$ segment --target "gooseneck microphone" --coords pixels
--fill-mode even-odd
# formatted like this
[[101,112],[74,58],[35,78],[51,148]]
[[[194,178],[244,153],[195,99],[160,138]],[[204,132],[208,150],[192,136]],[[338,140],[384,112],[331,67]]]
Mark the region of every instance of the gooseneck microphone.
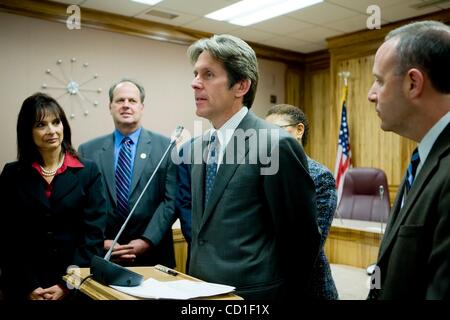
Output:
[[[375,272],[377,264],[375,263],[370,265],[366,268],[366,271],[367,275],[372,276]],[[380,185],[379,188],[379,194],[381,202],[381,206],[383,205],[384,193],[384,189],[383,185]],[[380,236],[384,235],[383,234],[383,210],[381,210],[379,220],[380,218]]]
[[135,210],[148,187],[152,181],[155,175],[165,158],[170,149],[181,135],[184,128],[183,126],[178,126],[172,136],[168,146],[152,174],[127,217],[113,241],[111,246],[104,258],[97,256],[93,256],[91,263],[91,271],[93,279],[106,285],[126,286],[127,287],[140,285],[143,281],[143,276],[117,264],[110,261],[113,249]]
[[[379,192],[381,203],[382,206],[383,204],[384,193],[384,189],[383,185],[380,185],[379,188]],[[380,233],[383,234],[383,217],[384,219],[383,212],[384,214],[383,209],[380,214],[380,222],[381,226],[380,229]]]

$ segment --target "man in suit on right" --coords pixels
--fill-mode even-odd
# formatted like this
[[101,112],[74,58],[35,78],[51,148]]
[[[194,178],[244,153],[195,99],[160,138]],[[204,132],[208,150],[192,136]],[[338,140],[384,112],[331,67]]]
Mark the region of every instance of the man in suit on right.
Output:
[[391,31],[376,53],[373,70],[375,81],[368,94],[369,100],[376,104],[376,110],[381,120],[381,128],[385,131],[392,131],[402,136],[418,142],[418,148],[414,151],[405,177],[397,195],[380,249],[369,299],[408,299],[412,300],[435,299],[448,299],[450,295],[450,80],[450,27],[436,21],[424,21],[410,24]]
[[[208,39],[200,39],[188,48],[188,54],[194,67],[194,78],[191,85],[194,90],[197,115],[210,120],[212,128],[201,137],[194,140],[191,148],[194,161],[191,168],[192,212],[192,237],[189,273],[203,280],[235,286],[237,294],[246,299],[297,299],[305,294],[319,249],[320,236],[316,220],[315,187],[309,174],[306,156],[300,144],[283,130],[262,120],[249,111],[255,96],[258,78],[257,60],[253,49],[240,39],[229,35],[216,35]],[[290,251],[295,246],[297,253]]]

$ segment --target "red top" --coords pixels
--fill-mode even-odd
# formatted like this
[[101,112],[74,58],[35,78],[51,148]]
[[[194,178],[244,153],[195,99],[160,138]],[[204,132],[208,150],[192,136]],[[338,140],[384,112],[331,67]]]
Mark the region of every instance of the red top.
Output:
[[[77,168],[81,168],[85,166],[79,161],[79,160],[69,153],[66,152],[65,155],[64,161],[62,165],[56,172],[54,176],[54,177],[61,173],[65,172],[68,167]],[[51,183],[49,183],[44,179],[46,183],[45,192],[45,197],[50,198],[53,188],[53,179]],[[32,167],[36,169],[41,176],[42,174],[42,170],[40,166],[37,162],[32,163]]]

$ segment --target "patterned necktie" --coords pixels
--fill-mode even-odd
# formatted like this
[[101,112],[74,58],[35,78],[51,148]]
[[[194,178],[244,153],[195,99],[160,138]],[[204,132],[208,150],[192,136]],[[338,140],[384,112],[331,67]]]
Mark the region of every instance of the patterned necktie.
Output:
[[132,165],[131,160],[131,147],[132,141],[129,137],[125,137],[122,141],[121,146],[118,157],[117,165],[115,174],[116,186],[117,207],[120,214],[126,217],[129,211],[129,194],[131,183],[131,175],[132,171],[131,169]]
[[216,175],[217,171],[217,162],[218,152],[217,147],[218,145],[217,132],[214,132],[210,139],[208,155],[206,166],[205,185],[205,203],[204,207],[206,208],[209,197],[213,188]]
[[414,180],[418,165],[419,165],[420,161],[419,153],[417,147],[413,152],[411,157],[411,161],[408,167],[407,172],[407,177],[405,182],[406,192],[408,194],[410,190]]

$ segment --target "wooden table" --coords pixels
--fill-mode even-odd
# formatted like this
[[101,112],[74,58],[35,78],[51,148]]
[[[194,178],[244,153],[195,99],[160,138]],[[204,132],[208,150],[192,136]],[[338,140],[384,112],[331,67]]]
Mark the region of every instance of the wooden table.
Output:
[[[98,282],[91,278],[89,278],[83,282],[79,290],[94,300],[141,300],[141,299],[118,291],[108,286],[106,286]],[[174,276],[166,274],[152,267],[131,267],[128,269],[143,275],[145,280],[149,278],[153,278],[160,281],[174,281]],[[90,273],[89,268],[75,268],[70,270],[68,274],[64,276],[64,280],[74,287],[78,287],[82,280],[86,278]],[[242,298],[234,294],[230,293],[229,294],[217,295],[218,296],[199,298],[195,300],[242,300]],[[179,272],[176,278],[183,279],[187,279],[197,281],[202,281],[195,278]]]
[[325,246],[325,252],[330,263],[341,264],[362,268],[366,268],[377,261],[379,247],[386,225],[379,222],[345,219],[334,218]]

